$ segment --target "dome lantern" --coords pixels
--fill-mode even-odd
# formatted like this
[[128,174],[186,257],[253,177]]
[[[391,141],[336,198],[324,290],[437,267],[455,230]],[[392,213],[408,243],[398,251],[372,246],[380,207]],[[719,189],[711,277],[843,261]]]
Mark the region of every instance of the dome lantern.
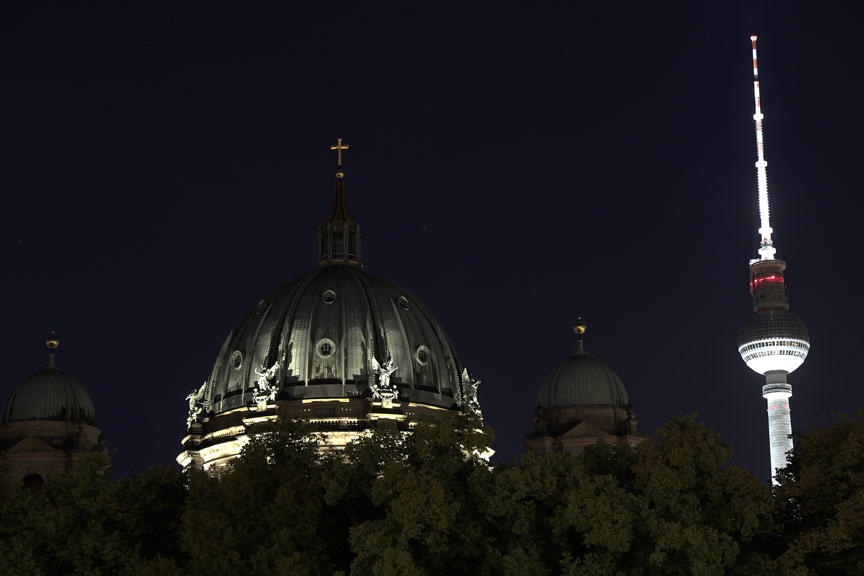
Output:
[[361,238],[359,225],[352,220],[348,211],[346,196],[347,188],[344,178],[342,163],[342,152],[349,149],[348,145],[342,143],[342,138],[337,138],[337,144],[329,148],[337,152],[337,167],[333,206],[328,221],[321,225],[319,229],[319,264],[331,263],[335,262],[361,264]]

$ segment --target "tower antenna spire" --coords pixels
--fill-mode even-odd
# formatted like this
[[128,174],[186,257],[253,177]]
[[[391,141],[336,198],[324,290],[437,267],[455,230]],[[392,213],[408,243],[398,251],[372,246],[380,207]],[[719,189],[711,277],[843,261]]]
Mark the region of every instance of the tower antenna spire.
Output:
[[757,38],[756,34],[751,36],[754,80],[754,95],[755,111],[753,117],[755,122],[757,151],[757,161],[755,165],[757,169],[758,199],[760,222],[759,232],[761,237],[759,252],[761,260],[772,260],[776,252],[771,237],[773,230],[770,225],[770,213],[767,180],[767,163],[764,157],[764,148],[762,122],[763,116],[761,109],[759,76],[758,71],[756,42]]

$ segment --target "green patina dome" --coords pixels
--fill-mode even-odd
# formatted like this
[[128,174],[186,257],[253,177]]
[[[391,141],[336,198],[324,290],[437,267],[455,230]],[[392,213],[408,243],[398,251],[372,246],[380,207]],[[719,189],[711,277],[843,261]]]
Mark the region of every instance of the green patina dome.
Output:
[[619,376],[602,360],[583,351],[579,351],[561,362],[543,382],[538,397],[540,408],[549,409],[577,406],[611,406],[626,407],[629,403],[628,394]]
[[11,391],[3,408],[0,424],[34,420],[47,420],[86,423],[95,426],[95,412],[92,401],[83,386],[72,377],[53,365],[53,354],[51,364],[24,378]]
[[281,367],[277,381],[283,398],[351,398],[365,396],[369,388],[373,357],[382,363],[390,357],[397,368],[392,378],[402,400],[452,409],[463,402],[463,367],[440,323],[419,299],[398,285],[351,263],[327,263],[265,295],[232,330],[219,353],[208,382],[210,389],[210,410],[217,414],[245,406],[251,401],[260,371],[279,361]]

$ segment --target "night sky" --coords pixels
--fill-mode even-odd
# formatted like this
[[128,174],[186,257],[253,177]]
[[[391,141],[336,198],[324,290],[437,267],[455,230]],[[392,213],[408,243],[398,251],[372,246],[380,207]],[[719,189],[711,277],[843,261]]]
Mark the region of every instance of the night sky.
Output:
[[824,424],[829,413],[864,407],[864,390],[856,363],[863,345],[860,254],[864,39],[851,3],[683,2],[676,8],[651,3],[499,3],[249,3],[180,5],[44,2],[5,4],[0,15],[2,58],[2,362],[0,396],[48,361],[43,340],[54,324],[61,339],[56,363],[88,388],[119,476],[174,462],[185,432],[188,393],[206,379],[220,346],[234,324],[263,294],[315,267],[318,226],[330,213],[337,136],[351,146],[344,159],[351,215],[362,226],[365,267],[407,288],[426,303],[445,327],[462,361],[478,379],[484,416],[496,433],[496,463],[519,457],[542,379],[577,346],[571,327],[579,311],[587,323],[586,347],[620,373],[645,433],[679,413],[695,413],[735,447],[733,461],[767,480],[769,457],[763,380],[737,356],[737,328],[751,311],[747,267],[758,246],[750,34],[758,34],[768,178],[778,256],[786,260],[790,303],[811,329],[812,351],[804,366],[791,375],[793,428]]

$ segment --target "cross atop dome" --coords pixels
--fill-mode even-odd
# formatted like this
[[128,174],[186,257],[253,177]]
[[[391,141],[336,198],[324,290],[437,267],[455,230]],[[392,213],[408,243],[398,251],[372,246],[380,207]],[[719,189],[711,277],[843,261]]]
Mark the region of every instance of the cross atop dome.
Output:
[[337,138],[337,145],[330,145],[330,150],[337,150],[337,169],[336,176],[340,179],[344,177],[344,174],[342,170],[342,151],[350,149],[348,145],[342,143],[342,137]]

